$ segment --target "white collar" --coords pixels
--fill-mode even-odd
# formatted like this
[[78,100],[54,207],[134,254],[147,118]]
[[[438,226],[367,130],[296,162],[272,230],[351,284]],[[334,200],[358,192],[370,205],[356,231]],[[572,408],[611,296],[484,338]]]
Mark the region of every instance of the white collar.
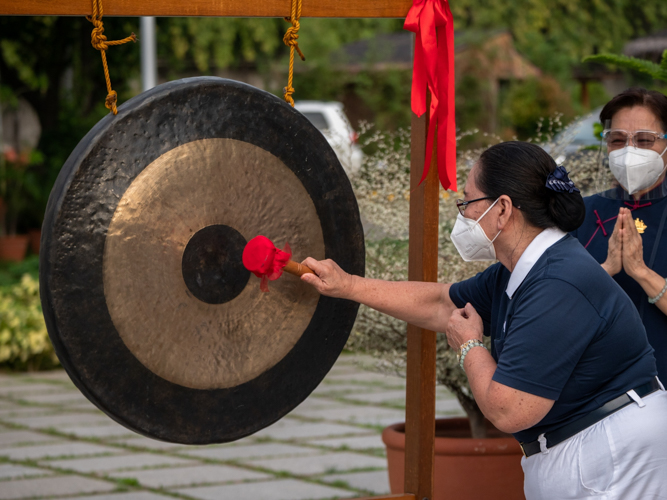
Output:
[[511,299],[516,291],[532,268],[547,249],[567,234],[558,228],[547,228],[537,235],[523,252],[511,274],[506,290],[507,295]]

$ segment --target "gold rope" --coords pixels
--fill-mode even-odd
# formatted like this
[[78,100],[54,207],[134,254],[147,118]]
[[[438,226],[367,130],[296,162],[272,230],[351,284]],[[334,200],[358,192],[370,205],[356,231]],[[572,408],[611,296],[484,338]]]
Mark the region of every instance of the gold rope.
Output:
[[294,99],[291,97],[295,90],[292,85],[293,81],[294,55],[294,51],[297,50],[302,61],[306,60],[298,45],[298,33],[300,26],[299,20],[301,15],[302,0],[291,0],[291,15],[289,18],[285,17],[285,21],[289,22],[293,25],[288,29],[283,38],[284,43],[290,47],[290,57],[288,79],[288,83],[286,87],[284,87],[284,99],[294,107]]
[[112,111],[114,115],[118,114],[116,105],[117,99],[117,93],[111,87],[110,77],[106,57],[106,50],[111,46],[124,44],[131,41],[136,43],[136,35],[133,33],[125,39],[113,41],[108,41],[104,33],[104,29],[102,20],[103,12],[102,0],[92,0],[93,8],[93,15],[85,18],[95,26],[91,34],[91,43],[94,48],[100,51],[102,59],[107,88],[108,94],[105,101],[105,106]]

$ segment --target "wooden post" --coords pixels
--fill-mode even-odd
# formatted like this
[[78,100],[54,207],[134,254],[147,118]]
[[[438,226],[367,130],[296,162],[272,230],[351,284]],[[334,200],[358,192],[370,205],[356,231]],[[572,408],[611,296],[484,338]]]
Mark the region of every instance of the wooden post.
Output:
[[[406,413],[405,492],[416,494],[417,500],[432,499],[435,425],[435,387],[436,333],[408,324]],[[429,174],[422,185],[418,187],[423,172],[426,148],[426,138],[430,124],[428,118],[430,91],[427,95],[426,113],[419,119],[413,112],[411,135],[411,182],[409,245],[409,261],[408,280],[413,281],[437,282],[438,251],[439,185],[435,142]]]

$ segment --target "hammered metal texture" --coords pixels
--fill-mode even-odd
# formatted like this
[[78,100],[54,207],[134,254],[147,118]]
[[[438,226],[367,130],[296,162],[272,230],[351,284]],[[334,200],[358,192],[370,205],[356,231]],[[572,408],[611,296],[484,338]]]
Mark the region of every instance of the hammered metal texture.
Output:
[[253,379],[280,361],[293,347],[308,325],[317,305],[319,294],[310,286],[288,274],[272,282],[269,293],[261,293],[258,279],[253,275],[240,296],[223,304],[207,304],[194,297],[186,287],[181,270],[183,252],[190,238],[201,229],[218,223],[233,227],[248,240],[261,233],[277,244],[289,241],[295,252],[293,258],[299,261],[308,256],[324,259],[324,245],[322,231],[313,202],[298,178],[279,159],[255,145],[232,139],[203,139],[174,148],[154,161],[137,176],[120,200],[108,230],[104,254],[104,289],[111,318],[124,343],[144,366],[166,380],[194,389],[212,389],[233,387]]

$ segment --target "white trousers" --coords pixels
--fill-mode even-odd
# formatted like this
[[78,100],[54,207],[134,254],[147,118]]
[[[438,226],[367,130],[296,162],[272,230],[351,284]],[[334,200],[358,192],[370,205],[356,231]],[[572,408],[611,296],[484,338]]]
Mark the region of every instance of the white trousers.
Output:
[[667,391],[659,390],[631,404],[563,442],[541,453],[522,458],[522,466],[525,474],[524,491],[527,500],[556,500],[579,499],[618,500],[648,500],[667,499]]

